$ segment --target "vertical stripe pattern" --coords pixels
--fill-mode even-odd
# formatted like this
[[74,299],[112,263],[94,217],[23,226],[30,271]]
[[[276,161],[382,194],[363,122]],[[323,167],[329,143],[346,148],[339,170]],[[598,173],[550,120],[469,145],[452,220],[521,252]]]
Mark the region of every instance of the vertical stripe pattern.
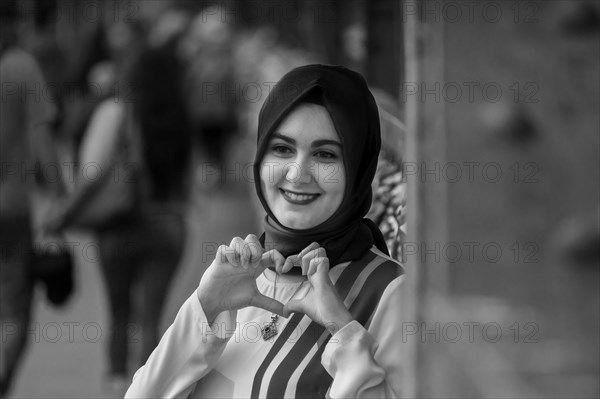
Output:
[[[332,380],[321,364],[321,356],[331,336],[323,326],[311,321],[304,331],[298,331],[301,335],[293,342],[287,342],[296,328],[310,319],[306,316],[296,313],[280,334],[255,375],[250,397],[282,398],[292,387],[287,384],[294,384],[296,398],[307,397],[325,397]],[[344,269],[335,283],[335,288],[355,319],[363,325],[369,320],[388,284],[401,274],[401,266],[378,255],[369,250],[362,258],[352,262]],[[277,366],[273,360],[282,358],[281,352],[288,351]],[[273,373],[266,372],[273,369]]]
[[[397,264],[391,261],[385,261],[376,268],[369,276],[364,285],[369,288],[365,290],[360,287],[360,293],[349,309],[354,319],[364,326],[374,311],[387,285],[394,279],[400,275],[401,269]],[[332,378],[323,367],[321,363],[321,357],[326,345],[322,345],[307,366],[298,381],[297,384],[296,398],[313,398],[317,395],[323,398],[332,382]]]

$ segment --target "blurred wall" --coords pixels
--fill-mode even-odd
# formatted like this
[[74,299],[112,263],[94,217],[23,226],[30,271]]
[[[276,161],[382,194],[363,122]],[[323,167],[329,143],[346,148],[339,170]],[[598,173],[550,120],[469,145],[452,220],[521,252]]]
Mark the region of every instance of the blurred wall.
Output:
[[405,308],[409,317],[398,337],[407,343],[407,397],[562,397],[599,397],[599,235],[598,231],[599,177],[599,120],[600,8],[598,2],[486,2],[468,3],[423,1],[401,3],[406,19],[407,77],[400,87],[400,97],[407,100],[409,144],[405,173],[409,184],[409,237],[403,251],[410,270]]

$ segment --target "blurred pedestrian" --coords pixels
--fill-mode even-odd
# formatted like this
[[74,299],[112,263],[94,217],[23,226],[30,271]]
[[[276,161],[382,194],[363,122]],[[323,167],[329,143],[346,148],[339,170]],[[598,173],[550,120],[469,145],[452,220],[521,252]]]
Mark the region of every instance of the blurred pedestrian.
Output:
[[[175,272],[184,247],[185,231],[184,215],[186,207],[190,138],[179,78],[180,68],[172,43],[156,48],[148,47],[135,57],[130,70],[119,84],[128,88],[127,93],[104,100],[95,110],[83,139],[80,157],[82,164],[98,163],[102,178],[81,181],[74,194],[56,216],[53,229],[60,230],[69,227],[86,227],[96,232],[99,242],[101,263],[109,300],[112,330],[110,337],[108,381],[115,392],[120,394],[128,380],[128,346],[135,334],[141,331],[141,357],[135,361],[138,365],[143,363],[156,345],[159,337],[158,325],[170,282]],[[136,328],[132,295],[138,283],[143,287],[143,300],[140,312],[141,328]]]
[[[56,117],[56,108],[45,95],[47,88],[39,66],[32,56],[16,46],[18,15],[17,1],[1,1],[0,8],[2,19],[0,38],[0,78],[1,82],[0,159],[1,169],[0,186],[0,318],[2,337],[0,348],[0,397],[7,394],[25,348],[35,277],[33,270],[32,255],[33,234],[32,193],[36,187],[58,194],[62,188],[59,166],[54,149],[51,127]],[[59,173],[58,178],[50,180],[45,172],[51,169]]]
[[221,166],[227,157],[228,143],[237,133],[236,110],[241,99],[241,92],[234,79],[234,66],[232,56],[233,28],[229,22],[222,20],[220,6],[210,6],[201,11],[191,20],[178,45],[178,53],[185,64],[184,77],[185,81],[184,90],[185,102],[190,119],[190,126],[196,146],[200,153],[200,157]]

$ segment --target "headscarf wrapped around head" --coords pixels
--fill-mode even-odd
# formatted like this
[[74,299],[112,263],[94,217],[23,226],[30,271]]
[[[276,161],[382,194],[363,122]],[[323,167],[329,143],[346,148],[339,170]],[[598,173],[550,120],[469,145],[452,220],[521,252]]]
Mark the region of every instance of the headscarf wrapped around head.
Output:
[[[267,214],[264,221],[265,232],[261,240],[266,249],[278,249],[285,257],[296,254],[313,242],[317,242],[326,250],[331,266],[359,258],[374,244],[384,253],[388,253],[382,234],[372,221],[364,218],[370,208],[372,197],[371,184],[375,174],[381,144],[379,117],[376,103],[363,77],[359,74],[344,67],[324,65],[308,65],[291,70],[275,85],[261,108],[258,126],[258,144],[254,167],[255,184],[258,196]],[[262,190],[260,175],[260,164],[268,146],[271,135],[288,114],[298,105],[305,102],[315,102],[315,98],[327,109],[342,144],[342,151],[346,177],[345,193],[341,204],[331,217],[317,226],[302,230],[291,229],[284,226],[278,221],[269,207]]]

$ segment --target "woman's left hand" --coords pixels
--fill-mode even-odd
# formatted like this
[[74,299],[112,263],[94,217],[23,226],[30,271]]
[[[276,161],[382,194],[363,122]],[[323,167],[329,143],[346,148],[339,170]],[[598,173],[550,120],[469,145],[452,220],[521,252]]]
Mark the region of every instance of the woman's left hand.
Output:
[[[298,255],[298,262],[301,263],[302,270],[302,274],[307,276],[309,285],[309,289],[307,293],[303,298],[290,300],[284,307],[284,314],[287,318],[291,312],[301,312],[307,315],[314,321],[324,326],[330,331],[332,335],[347,324],[353,319],[350,313],[339,296],[329,276],[329,260],[326,255],[325,249],[313,243]],[[290,265],[286,264],[282,271],[289,271]]]

